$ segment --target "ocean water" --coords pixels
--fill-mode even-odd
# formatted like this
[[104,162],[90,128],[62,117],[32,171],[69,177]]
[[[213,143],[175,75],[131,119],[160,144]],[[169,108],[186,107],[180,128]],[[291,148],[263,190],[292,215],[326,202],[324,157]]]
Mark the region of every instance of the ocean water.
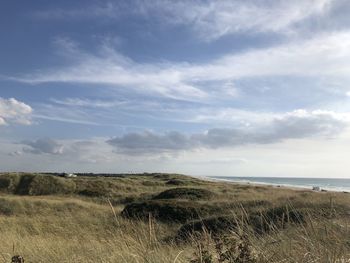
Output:
[[322,189],[331,191],[350,192],[350,179],[330,178],[305,178],[271,177],[241,177],[219,176],[209,176],[209,178],[229,181],[243,183],[251,183],[271,185],[278,185],[283,186],[296,187],[310,189],[315,186],[319,187]]

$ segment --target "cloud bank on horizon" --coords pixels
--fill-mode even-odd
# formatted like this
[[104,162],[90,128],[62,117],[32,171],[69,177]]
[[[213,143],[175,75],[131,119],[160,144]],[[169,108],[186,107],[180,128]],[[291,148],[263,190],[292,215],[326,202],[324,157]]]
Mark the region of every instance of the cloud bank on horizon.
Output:
[[249,176],[320,176],[347,177],[346,143],[350,140],[350,86],[350,23],[347,17],[350,5],[346,0],[260,1],[253,0],[217,1],[206,0],[176,1],[161,0],[151,1],[62,1],[58,3],[25,3],[18,1],[1,3],[0,30],[6,37],[0,44],[0,116],[1,170],[30,171],[77,171],[110,172],[164,171],[203,175],[211,174]]

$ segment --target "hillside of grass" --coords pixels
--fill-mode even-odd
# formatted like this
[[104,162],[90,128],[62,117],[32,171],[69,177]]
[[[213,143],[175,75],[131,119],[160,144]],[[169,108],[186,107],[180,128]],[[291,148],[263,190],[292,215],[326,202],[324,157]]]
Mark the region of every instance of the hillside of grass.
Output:
[[265,186],[246,185],[221,182],[213,182],[176,174],[138,174],[107,176],[82,175],[75,178],[65,178],[50,174],[0,173],[0,262],[11,262],[11,256],[20,255],[28,262],[146,262],[153,263],[176,262],[190,263],[245,262],[350,262],[350,194],[330,192],[317,192]]

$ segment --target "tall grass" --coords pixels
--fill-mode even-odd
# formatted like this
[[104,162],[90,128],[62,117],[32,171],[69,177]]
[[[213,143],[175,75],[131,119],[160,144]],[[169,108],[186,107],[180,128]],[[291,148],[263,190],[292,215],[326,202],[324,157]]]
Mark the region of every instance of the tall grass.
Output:
[[[120,214],[124,207],[119,200],[130,194],[128,187],[138,199],[149,200],[164,190],[175,187],[160,177],[152,178],[146,176],[132,179],[107,179],[100,185],[100,179],[81,179],[73,180],[76,185],[74,193],[57,193],[43,196],[13,195],[21,178],[2,180],[2,188],[6,189],[0,195],[0,262],[11,262],[11,257],[16,254],[23,256],[26,262],[49,262],[53,263],[76,262],[86,262],[165,263],[230,263],[304,262],[341,263],[350,262],[350,196],[342,193],[315,193],[308,191],[296,191],[285,189],[236,185],[199,181],[176,176],[176,180],[186,182],[185,187],[197,187],[210,190],[216,194],[213,200],[199,200],[197,204],[224,207],[215,213],[225,213],[234,223],[235,229],[228,229],[219,235],[207,229],[187,239],[175,239],[182,224],[174,222],[159,222],[150,214],[142,220],[125,218]],[[88,197],[78,194],[82,189],[101,190],[102,185],[112,189],[107,196]],[[267,222],[262,231],[257,231],[256,222]],[[290,211],[299,216],[302,211],[303,218],[299,222],[297,217],[292,219]],[[277,210],[285,205],[288,209]],[[37,184],[31,184],[35,189]],[[198,220],[204,222],[206,218]],[[42,189],[39,183],[38,189]],[[118,188],[112,188],[119,184]]]

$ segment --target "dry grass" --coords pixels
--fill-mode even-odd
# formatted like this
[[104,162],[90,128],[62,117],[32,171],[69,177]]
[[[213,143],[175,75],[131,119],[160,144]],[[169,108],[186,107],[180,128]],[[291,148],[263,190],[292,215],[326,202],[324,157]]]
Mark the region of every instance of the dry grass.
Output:
[[[208,182],[177,175],[149,175],[135,176],[121,178],[79,178],[72,180],[76,185],[74,193],[57,193],[43,196],[17,195],[10,191],[17,188],[12,181],[8,184],[12,189],[3,188],[0,198],[0,262],[10,262],[11,256],[21,254],[27,262],[61,262],[81,262],[174,263],[201,262],[205,263],[230,262],[320,262],[342,263],[350,261],[350,195],[342,193],[299,191],[288,189]],[[209,189],[216,194],[213,200],[197,201],[201,205],[214,205],[229,208],[221,210],[235,217],[239,226],[235,232],[226,231],[220,238],[207,232],[189,242],[179,242],[171,241],[182,224],[171,222],[157,222],[152,216],[142,220],[130,220],[120,216],[125,203],[149,200],[164,190],[177,187],[166,183],[173,178],[182,181],[181,187]],[[310,211],[303,224],[289,224],[282,228],[271,226],[272,231],[263,234],[254,232],[245,219],[252,213],[283,205],[289,205],[294,209],[303,209]],[[92,196],[84,196],[78,193],[87,188],[96,192],[102,191],[101,195]],[[253,255],[249,260],[243,256],[245,249]],[[226,261],[220,261],[223,255],[227,255]],[[322,208],[324,212],[316,214]]]

